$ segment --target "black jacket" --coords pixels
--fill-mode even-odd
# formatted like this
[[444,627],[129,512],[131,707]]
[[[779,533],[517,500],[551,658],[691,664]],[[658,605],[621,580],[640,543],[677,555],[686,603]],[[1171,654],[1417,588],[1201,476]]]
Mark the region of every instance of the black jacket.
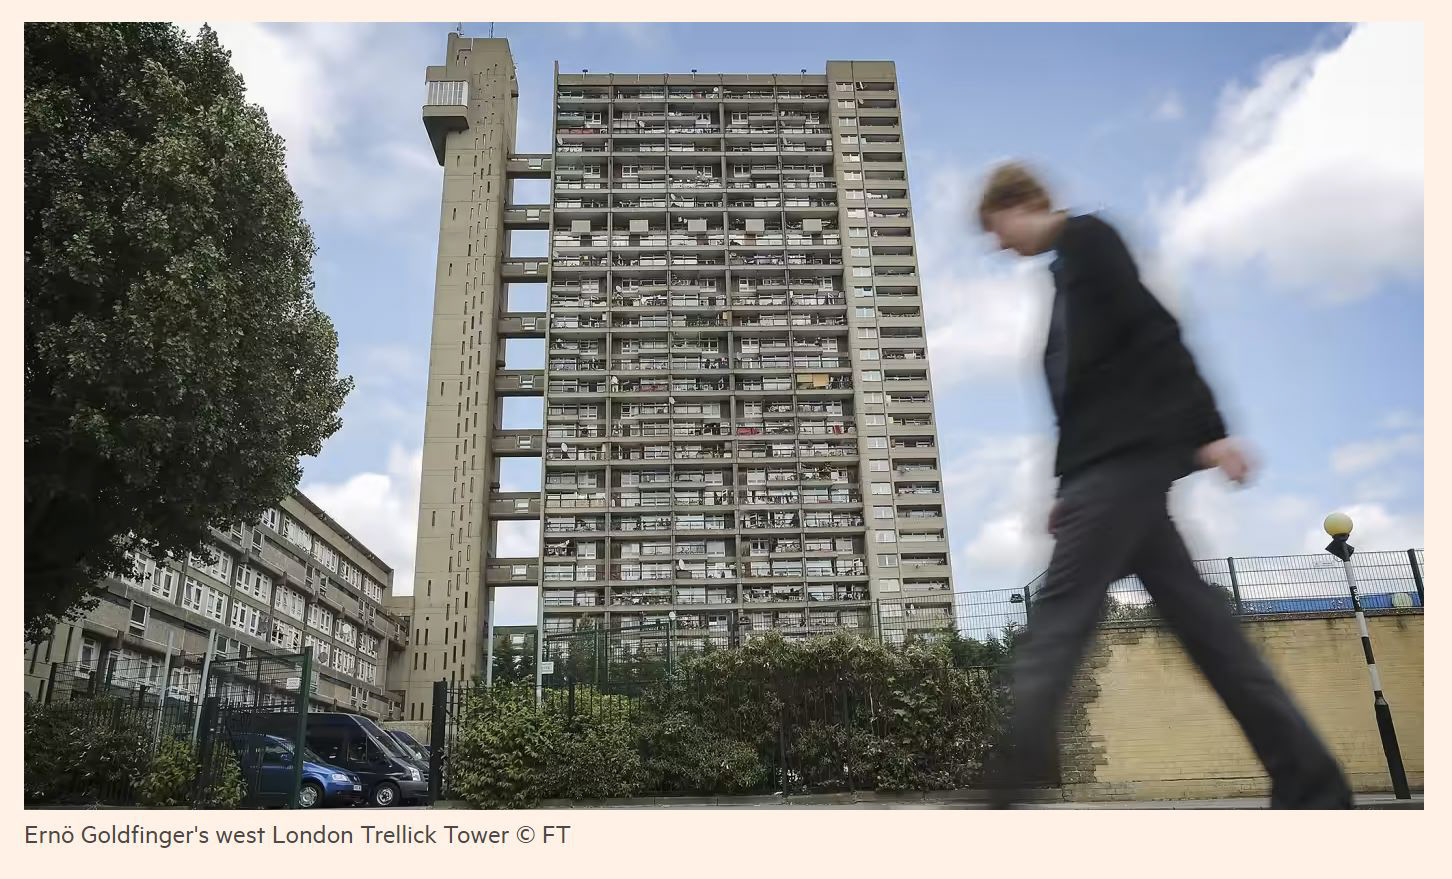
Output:
[[1139,453],[1184,452],[1188,473],[1195,449],[1228,435],[1213,396],[1182,341],[1177,321],[1143,284],[1123,240],[1110,225],[1092,214],[1068,217],[1054,246],[1057,256],[1051,266],[1055,282],[1056,320],[1052,321],[1044,362],[1060,433],[1054,473],[1062,479],[1110,457]]

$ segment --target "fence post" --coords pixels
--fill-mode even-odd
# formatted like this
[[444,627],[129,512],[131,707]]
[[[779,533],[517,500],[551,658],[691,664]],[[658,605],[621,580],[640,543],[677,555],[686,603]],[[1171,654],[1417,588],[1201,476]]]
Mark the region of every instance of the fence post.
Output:
[[1424,583],[1422,573],[1416,555],[1416,549],[1408,549],[1407,553],[1411,567],[1417,593],[1419,606],[1425,608],[1424,587]]
[[443,753],[446,746],[446,727],[448,715],[449,684],[445,679],[434,682],[430,734],[429,798],[431,804],[439,801],[442,789]]
[[143,684],[138,688],[137,692],[136,707],[140,708],[144,706],[144,700],[148,687]]
[[219,710],[220,696],[204,696],[200,709],[198,750],[199,770],[197,776],[197,788],[195,792],[195,801],[200,804],[205,800],[207,790],[215,778],[214,754],[215,732]]
[[1237,616],[1243,615],[1243,608],[1234,557],[1227,557],[1227,564],[1230,578],[1235,612]]
[[1031,597],[1029,587],[1026,585],[1023,589],[1023,598],[1025,614],[1025,621],[1026,625],[1029,623],[1031,615]]
[[[296,701],[297,720],[296,725],[288,808],[295,809],[299,807],[299,799],[304,773],[304,756],[306,745],[307,725],[313,661],[313,647],[309,645],[303,649],[299,683]],[[259,678],[261,662],[259,657]]]
[[572,723],[575,717],[576,697],[576,691],[575,680],[573,676],[568,676],[567,681],[568,694],[567,703],[567,722]]

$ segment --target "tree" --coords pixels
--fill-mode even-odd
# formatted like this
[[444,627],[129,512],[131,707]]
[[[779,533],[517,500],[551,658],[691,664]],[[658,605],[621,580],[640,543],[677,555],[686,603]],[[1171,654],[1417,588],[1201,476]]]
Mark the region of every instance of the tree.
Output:
[[78,616],[94,606],[101,578],[131,573],[128,551],[173,558],[201,550],[208,529],[254,519],[297,486],[300,455],[314,455],[341,424],[338,413],[353,383],[337,373],[337,333],[312,298],[313,239],[284,170],[284,146],[260,108],[245,101],[244,86],[214,32],[204,27],[195,39],[166,23],[34,23],[25,25],[25,606],[27,638],[45,638],[62,616]]

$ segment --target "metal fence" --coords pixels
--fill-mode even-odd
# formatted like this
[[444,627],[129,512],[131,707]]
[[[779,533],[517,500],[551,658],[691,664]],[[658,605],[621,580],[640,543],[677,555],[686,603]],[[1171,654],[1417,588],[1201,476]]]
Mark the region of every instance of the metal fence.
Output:
[[[850,604],[860,610],[861,626],[815,625],[809,611],[800,625],[769,630],[752,627],[747,611],[722,611],[719,623],[705,628],[686,627],[668,619],[651,624],[612,628],[586,628],[545,635],[542,653],[546,671],[541,680],[550,685],[561,685],[567,680],[598,682],[652,680],[668,676],[689,655],[741,646],[771,630],[793,640],[846,631],[894,645],[952,634],[993,647],[1030,622],[1034,597],[1044,579],[1043,573],[1021,588],[960,591],[952,594],[935,590]],[[1350,596],[1341,562],[1328,554],[1204,559],[1194,563],[1204,582],[1221,589],[1232,612],[1244,618],[1312,612],[1351,613]],[[1425,551],[1417,550],[1356,553],[1353,557],[1362,607],[1369,611],[1421,608],[1424,603]],[[1128,576],[1109,585],[1104,621],[1124,623],[1157,619],[1153,598],[1138,578]]]
[[[197,807],[281,805],[291,804],[296,787],[291,775],[265,765],[260,753],[269,745],[298,754],[295,733],[257,728],[256,718],[264,713],[304,711],[312,682],[304,683],[304,655],[258,655],[246,660],[213,661],[198,693],[179,687],[161,688],[156,660],[110,654],[103,669],[79,664],[54,665],[43,703],[26,704],[25,743],[26,760],[25,803],[32,806],[142,806],[142,787],[168,743],[184,743],[187,756],[178,770],[192,772],[191,782],[173,792],[171,804]],[[241,795],[235,804],[222,794],[229,786]]]

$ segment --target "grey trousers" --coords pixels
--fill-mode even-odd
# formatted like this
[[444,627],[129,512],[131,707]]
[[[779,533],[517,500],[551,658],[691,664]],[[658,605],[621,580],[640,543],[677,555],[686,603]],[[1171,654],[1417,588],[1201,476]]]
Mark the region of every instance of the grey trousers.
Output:
[[1055,548],[1041,589],[1031,597],[1031,619],[1016,650],[1013,715],[1008,773],[1019,782],[1050,779],[1055,760],[1056,722],[1076,669],[1102,615],[1108,585],[1121,577],[1138,574],[1162,617],[1239,724],[1272,780],[1272,808],[1350,808],[1351,793],[1340,767],[1245,635],[1223,598],[1200,577],[1167,509],[1169,486],[1191,469],[1184,453],[1162,452],[1110,460],[1062,482]]

